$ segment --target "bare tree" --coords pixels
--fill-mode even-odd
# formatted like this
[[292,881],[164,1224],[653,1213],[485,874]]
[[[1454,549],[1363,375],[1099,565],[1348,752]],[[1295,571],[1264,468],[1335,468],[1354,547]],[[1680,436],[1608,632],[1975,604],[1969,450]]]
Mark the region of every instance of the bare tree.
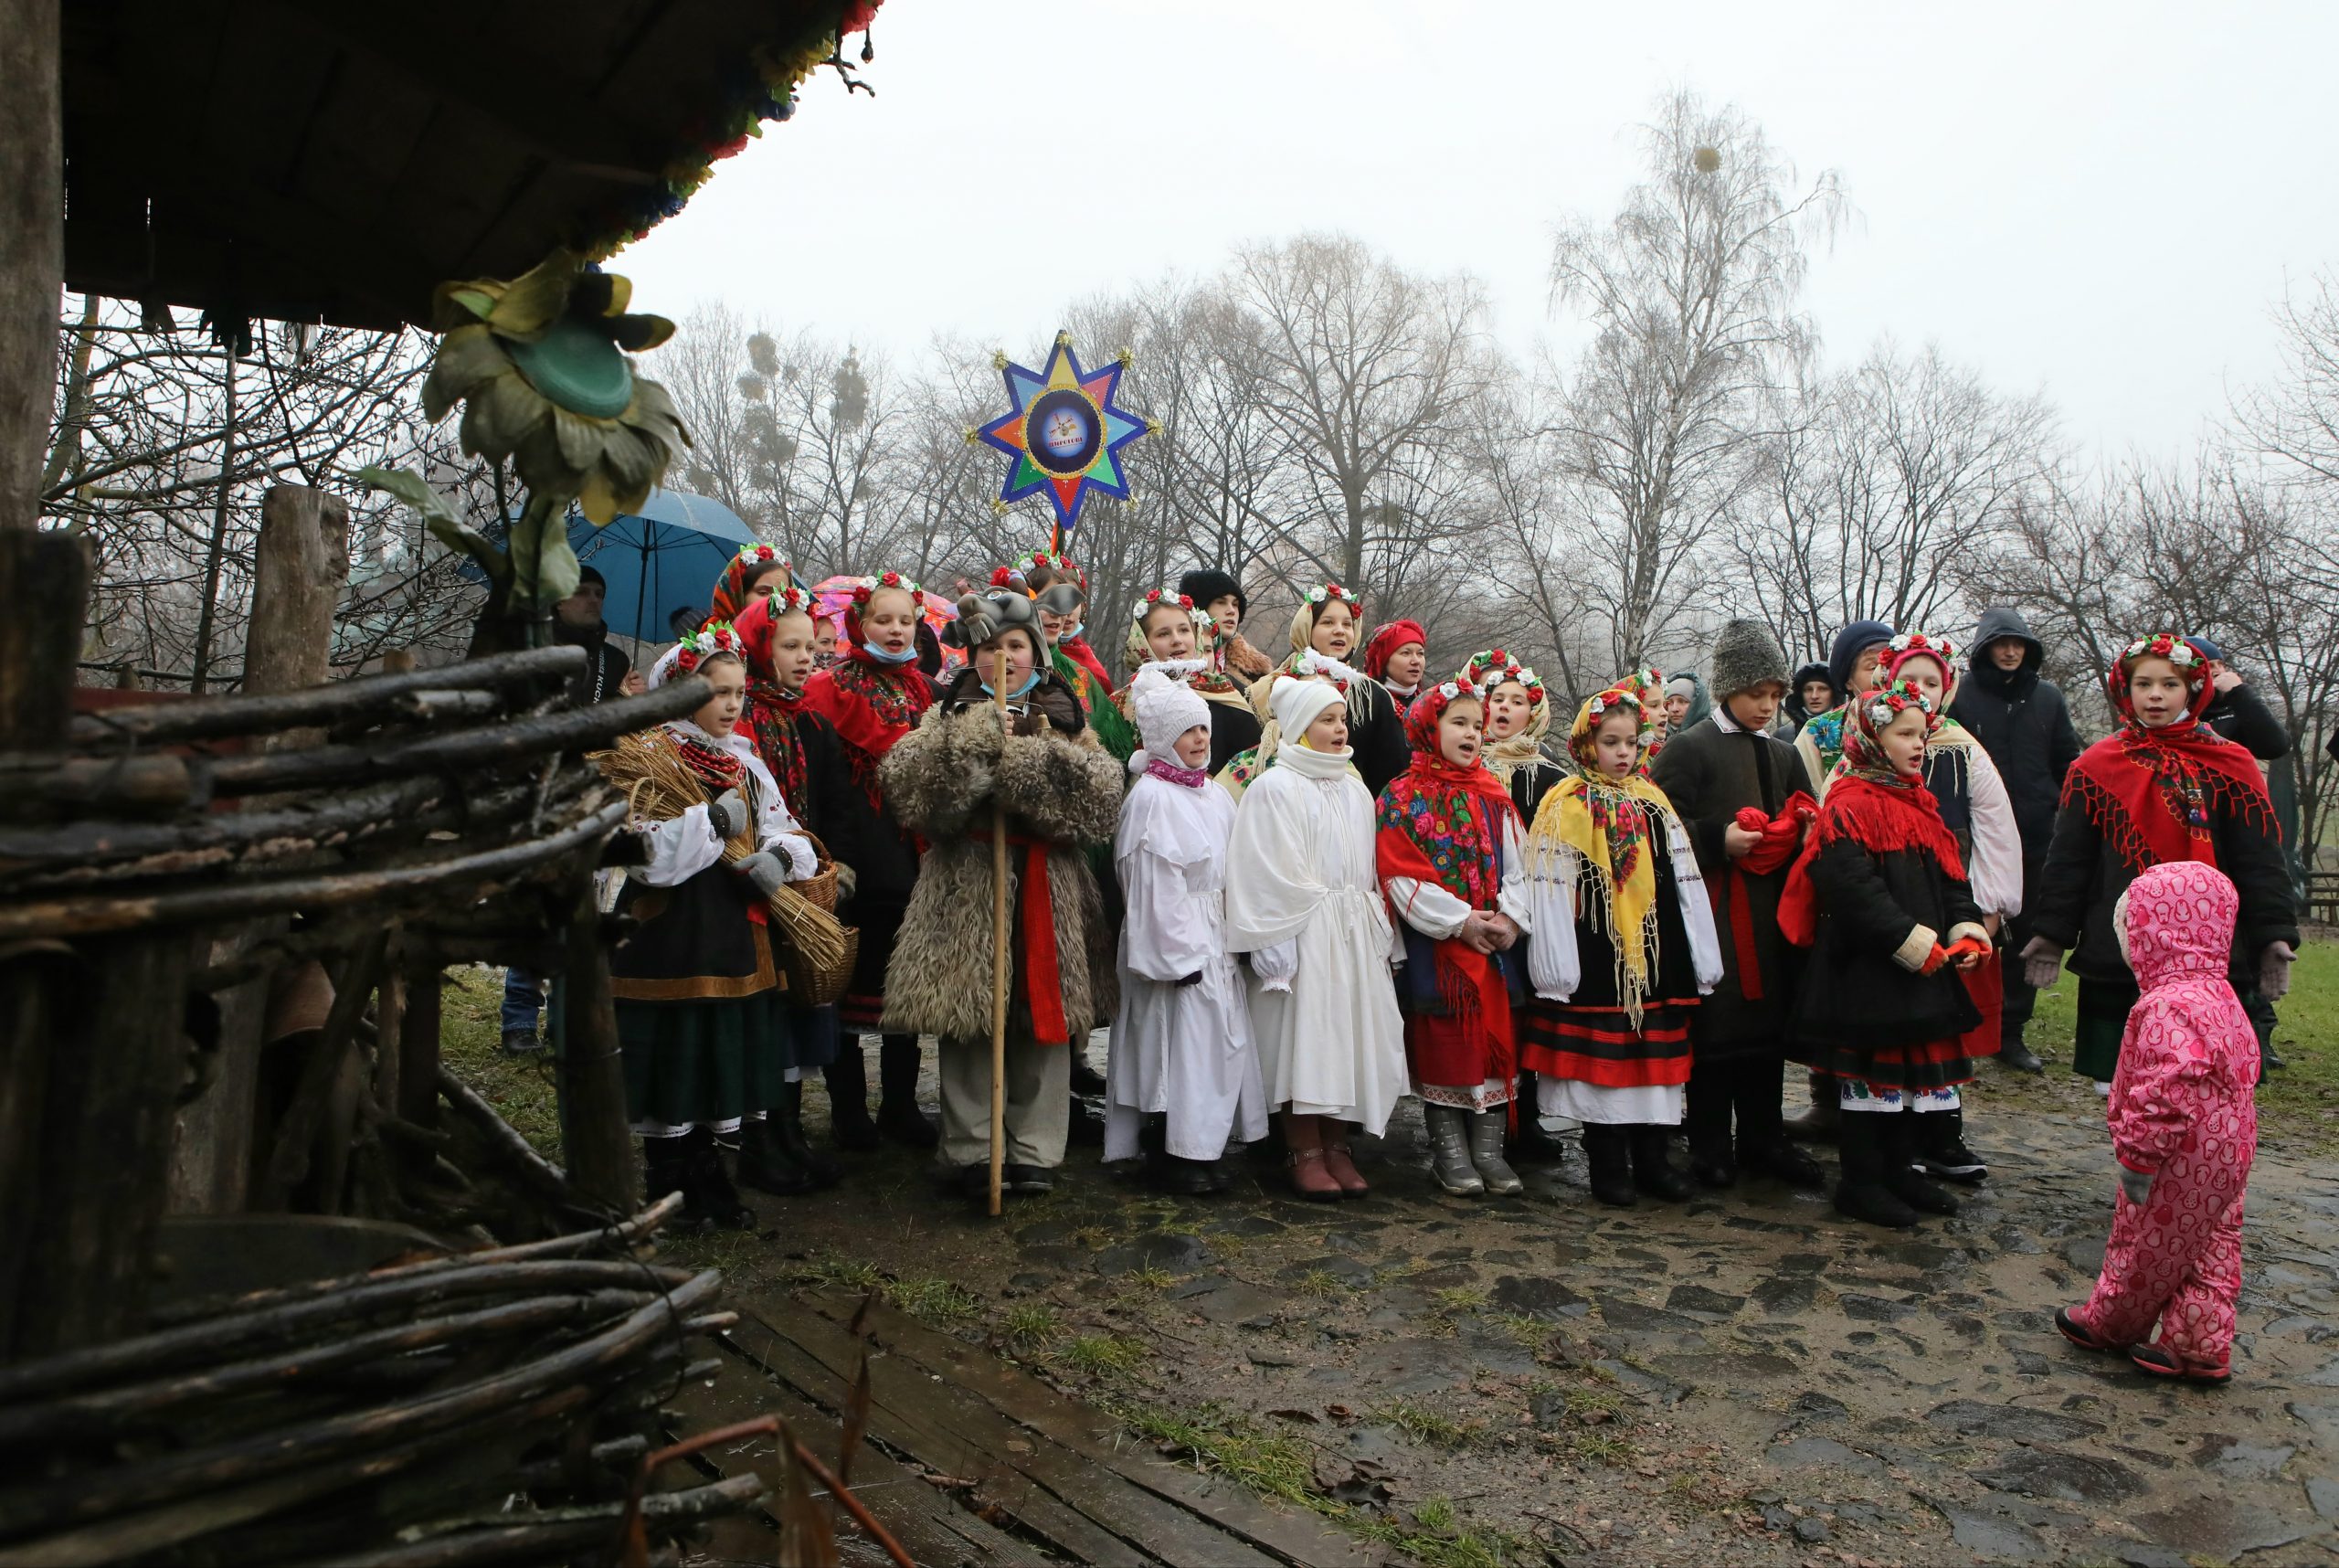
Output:
[[1758,481],[1751,451],[1764,431],[1764,410],[1806,360],[1816,334],[1794,306],[1806,270],[1806,238],[1832,237],[1845,207],[1836,175],[1826,172],[1798,195],[1794,169],[1773,150],[1759,126],[1732,105],[1712,111],[1695,93],[1669,97],[1646,134],[1649,173],[1605,227],[1579,219],[1563,228],[1554,246],[1551,276],[1557,300],[1583,310],[1597,334],[1551,412],[1559,455],[1593,504],[1586,520],[1585,552],[1600,569],[1585,585],[1587,608],[1606,622],[1613,663],[1625,669],[1646,662],[1695,602],[1709,542]]

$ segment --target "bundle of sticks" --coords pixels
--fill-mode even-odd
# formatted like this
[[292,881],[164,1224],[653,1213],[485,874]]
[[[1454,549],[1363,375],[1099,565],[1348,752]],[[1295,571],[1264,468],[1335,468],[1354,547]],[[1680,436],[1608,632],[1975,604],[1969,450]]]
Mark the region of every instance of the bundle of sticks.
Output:
[[493,1251],[444,1256],[162,1311],[152,1332],[0,1368],[0,1564],[363,1562],[379,1567],[589,1557],[612,1563],[634,1519],[670,1538],[696,1520],[751,1507],[764,1489],[752,1476],[642,1500],[636,1479],[660,1430],[658,1407],[684,1379],[705,1376],[715,1362],[689,1361],[685,1340],[728,1328],[735,1315],[708,1309],[721,1276],[658,1266],[631,1255],[673,1205],[671,1200],[617,1227]]
[[[587,756],[611,783],[625,791],[634,818],[671,818],[708,800],[706,787],[688,765],[674,741],[661,726],[619,737],[609,749]],[[818,906],[793,885],[782,885],[768,895],[768,907],[782,934],[815,967],[831,969],[844,960],[846,934],[832,914]],[[747,828],[725,844],[723,858],[726,863],[739,862],[756,852],[756,827],[752,814]],[[824,863],[823,875],[833,876],[833,863]]]

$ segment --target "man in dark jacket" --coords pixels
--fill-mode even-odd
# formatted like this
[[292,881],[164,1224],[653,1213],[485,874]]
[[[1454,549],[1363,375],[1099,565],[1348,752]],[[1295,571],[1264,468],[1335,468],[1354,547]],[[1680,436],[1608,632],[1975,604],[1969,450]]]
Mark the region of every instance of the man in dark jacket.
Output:
[[[2207,637],[2196,635],[2187,639],[2208,661],[2209,676],[2216,694],[2202,717],[2201,724],[2242,747],[2262,764],[2279,761],[2287,757],[2292,745],[2288,730],[2260,696],[2227,662],[2221,647]],[[2272,1035],[2278,1022],[2275,1005],[2257,991],[2243,991],[2242,999],[2260,1042],[2262,1070],[2280,1068],[2288,1065],[2273,1049]]]
[[[2082,749],[2062,693],[2038,674],[2044,649],[2016,609],[1994,606],[1983,612],[1969,653],[1969,673],[1953,698],[1949,715],[1972,733],[1995,762],[2010,797],[2023,848],[2025,906],[2008,928],[2007,952],[2017,953],[2031,937],[2031,911],[2066,775]],[[2036,992],[2024,978],[2022,963],[2010,958],[2002,966],[2001,1065],[2037,1074],[2043,1065],[2022,1036],[2034,1010]]]

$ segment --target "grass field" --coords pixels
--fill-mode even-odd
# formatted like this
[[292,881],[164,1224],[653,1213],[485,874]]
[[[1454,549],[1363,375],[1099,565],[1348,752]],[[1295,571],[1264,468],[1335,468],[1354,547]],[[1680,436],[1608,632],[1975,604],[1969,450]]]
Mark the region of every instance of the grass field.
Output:
[[[2291,991],[2279,1005],[2274,1048],[2289,1065],[2268,1075],[2258,1095],[2262,1138],[2309,1151],[2339,1151],[2339,940],[2310,938],[2293,969]],[[2049,1071],[2068,1074],[2073,1044],[2077,980],[2067,973],[2053,992],[2042,996],[2029,1033],[2029,1044],[2049,1060]]]

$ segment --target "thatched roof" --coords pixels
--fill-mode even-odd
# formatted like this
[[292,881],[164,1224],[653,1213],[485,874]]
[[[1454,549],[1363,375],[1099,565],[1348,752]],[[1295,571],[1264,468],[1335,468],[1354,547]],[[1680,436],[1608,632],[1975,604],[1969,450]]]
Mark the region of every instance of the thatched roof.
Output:
[[63,8],[68,288],[207,311],[224,318],[266,317],[382,328],[427,320],[431,288],[444,279],[517,275],[562,243],[598,256],[676,208],[748,127],[786,110],[790,87],[829,54],[841,18],[863,24],[870,6],[836,0],[76,0]]

